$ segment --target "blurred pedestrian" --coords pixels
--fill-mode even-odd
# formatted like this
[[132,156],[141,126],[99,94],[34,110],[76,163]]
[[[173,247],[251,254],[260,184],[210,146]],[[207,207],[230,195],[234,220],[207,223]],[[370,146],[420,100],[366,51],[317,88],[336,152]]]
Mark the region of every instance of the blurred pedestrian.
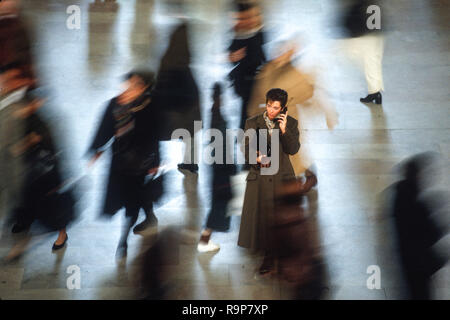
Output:
[[[226,159],[224,159],[226,154],[226,145],[223,144],[222,152],[223,158],[223,163],[212,163],[212,199],[211,208],[208,214],[204,228],[201,233],[201,236],[197,248],[199,252],[208,252],[220,250],[220,246],[210,240],[211,234],[215,231],[224,232],[229,230],[231,217],[227,215],[228,204],[232,197],[231,176],[235,171],[235,166],[232,164],[226,164]],[[212,115],[210,128],[221,131],[222,137],[226,137],[226,133],[227,125],[221,113],[221,101],[222,87],[220,83],[215,83],[213,90],[213,97]],[[216,153],[211,156],[215,157]]]
[[402,179],[394,185],[394,192],[393,215],[395,219],[399,251],[403,270],[407,284],[410,299],[428,300],[432,298],[431,281],[431,276],[444,266],[448,260],[448,253],[439,253],[434,246],[448,231],[448,226],[442,227],[437,223],[437,213],[441,209],[447,210],[448,218],[448,192],[428,193],[436,181],[437,176],[432,173],[439,170],[438,158],[436,154],[430,153],[423,153],[415,156],[405,161],[402,167]]
[[138,290],[137,294],[137,298],[145,300],[163,300],[173,298],[173,292],[176,285],[176,275],[172,268],[180,266],[180,249],[182,233],[180,229],[176,227],[169,227],[157,233],[149,233],[144,235],[140,257],[136,264],[137,265],[136,276]]
[[[9,120],[15,128],[20,127],[20,131],[8,132],[13,135],[4,146],[3,152],[8,152],[12,155],[11,160],[20,163],[18,171],[16,164],[11,167],[13,172],[8,173],[10,183],[14,185],[15,190],[14,209],[12,217],[15,223],[12,229],[12,233],[19,233],[28,229],[34,221],[39,221],[42,226],[51,231],[59,231],[59,235],[53,246],[52,250],[58,250],[64,247],[68,239],[66,229],[69,224],[75,220],[75,199],[71,189],[65,187],[65,182],[62,176],[60,161],[51,128],[40,114],[44,99],[31,97],[28,91],[20,102],[4,108],[12,108]],[[31,237],[13,247],[8,255],[7,259],[15,258],[22,253]],[[20,73],[22,69],[14,69],[15,74],[20,80],[14,79],[13,83],[25,83],[27,78],[29,84],[33,82],[26,71]]]
[[0,182],[0,188],[1,192],[6,194],[5,199],[4,207],[8,213],[17,205],[20,200],[20,196],[23,183],[23,178],[25,170],[25,166],[23,157],[14,155],[11,151],[12,147],[24,137],[25,133],[25,121],[15,115],[28,105],[29,101],[26,97],[29,90],[33,82],[22,70],[20,65],[10,65],[9,69],[0,72],[0,85],[2,89],[0,93],[0,173],[2,178]]
[[228,48],[229,56],[229,60],[234,66],[228,77],[231,82],[235,92],[241,99],[241,118],[239,127],[243,130],[247,116],[247,107],[250,101],[255,76],[260,66],[266,62],[266,57],[263,48],[265,37],[263,30],[263,23],[261,10],[258,4],[252,2],[236,1],[237,11],[235,14],[234,35],[232,42]]
[[171,36],[168,47],[161,61],[158,73],[154,94],[154,99],[155,103],[162,111],[160,120],[164,125],[161,140],[171,140],[173,132],[178,129],[184,129],[188,130],[190,137],[189,141],[183,139],[184,147],[184,158],[182,163],[178,164],[178,168],[182,170],[189,170],[195,174],[199,168],[196,159],[195,134],[197,133],[194,125],[194,121],[201,121],[199,89],[190,68],[191,56],[188,38],[188,26],[186,22],[182,22],[175,30]]
[[290,180],[286,180],[276,191],[275,202],[275,211],[273,223],[270,231],[273,235],[271,244],[277,268],[274,270],[279,278],[287,287],[291,289],[292,298],[305,300],[320,299],[324,293],[324,289],[326,289],[324,263],[319,250],[319,245],[314,224],[315,220],[314,213],[311,207],[305,207],[303,197],[304,185],[296,178]]
[[362,64],[368,88],[368,95],[359,100],[364,103],[369,103],[373,102],[377,104],[382,104],[382,95],[381,93],[384,89],[384,85],[382,71],[382,63],[384,48],[384,38],[382,33],[381,22],[379,28],[369,29],[368,21],[371,14],[368,11],[369,6],[377,5],[379,9],[379,1],[359,0],[352,0],[344,12],[342,22],[346,34],[349,39],[345,40],[343,44],[350,55]]
[[112,138],[112,148],[113,152],[105,201],[102,214],[112,216],[121,208],[125,207],[126,222],[119,242],[117,254],[119,258],[127,255],[127,239],[130,230],[136,222],[141,208],[145,211],[146,219],[138,229],[143,229],[147,226],[157,224],[157,219],[153,211],[153,202],[161,195],[162,181],[156,178],[160,160],[158,139],[160,118],[158,109],[152,101],[151,89],[154,83],[154,76],[152,72],[138,70],[128,73],[125,78],[125,91],[115,98],[111,99],[98,128],[94,139],[89,149],[89,153],[93,155],[90,164],[94,163],[103,152],[105,147]]

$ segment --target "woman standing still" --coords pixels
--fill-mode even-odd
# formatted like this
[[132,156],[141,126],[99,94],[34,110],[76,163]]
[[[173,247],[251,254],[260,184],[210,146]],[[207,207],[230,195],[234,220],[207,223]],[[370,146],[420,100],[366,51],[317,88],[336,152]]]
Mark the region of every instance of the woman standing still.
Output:
[[[271,251],[273,238],[269,232],[276,213],[274,209],[276,192],[283,186],[285,182],[296,178],[289,156],[297,153],[300,147],[298,121],[288,115],[288,110],[283,110],[286,106],[288,98],[287,92],[278,88],[269,90],[266,94],[266,112],[248,119],[245,126],[245,130],[253,129],[257,132],[262,129],[268,130],[269,135],[274,134],[274,130],[279,130],[279,140],[272,141],[279,144],[278,155],[271,154],[271,158],[278,156],[279,169],[275,174],[261,174],[261,168],[271,166],[271,163],[267,163],[267,155],[261,153],[262,149],[258,145],[257,150],[253,149],[252,139],[256,139],[256,135],[244,141],[246,162],[250,164],[250,169],[248,174],[239,234],[238,245],[247,248],[265,253],[264,261],[259,270],[260,275],[271,271],[273,267],[273,256]],[[250,153],[257,153],[256,164],[251,164],[249,161]],[[271,139],[268,139],[267,151],[271,149]]]

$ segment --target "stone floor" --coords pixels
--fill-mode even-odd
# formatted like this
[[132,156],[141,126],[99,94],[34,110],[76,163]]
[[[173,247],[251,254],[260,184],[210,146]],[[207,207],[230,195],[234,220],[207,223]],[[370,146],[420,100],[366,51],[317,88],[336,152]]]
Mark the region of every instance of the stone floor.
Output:
[[[304,67],[316,71],[329,103],[334,105],[339,114],[339,124],[332,132],[321,118],[305,123],[302,134],[318,168],[318,189],[310,194],[308,202],[316,223],[323,256],[326,262],[329,288],[325,299],[401,299],[405,297],[404,286],[394,249],[392,219],[383,212],[383,192],[394,180],[393,167],[403,159],[422,151],[437,151],[448,160],[450,156],[450,93],[449,88],[450,56],[450,0],[390,0],[384,16],[388,22],[384,60],[385,91],[382,106],[360,104],[359,98],[367,93],[364,76],[338,49],[337,41],[331,38],[336,10],[335,0],[266,0],[263,4],[270,40],[277,40],[299,33],[305,46],[302,62]],[[116,263],[115,250],[119,238],[122,218],[120,213],[111,221],[98,220],[98,215],[102,202],[108,159],[106,155],[90,170],[86,169],[87,160],[83,156],[107,101],[119,91],[120,76],[135,66],[146,66],[156,70],[175,21],[174,7],[164,0],[119,0],[117,10],[89,8],[89,1],[55,0],[22,0],[25,15],[33,33],[37,67],[48,96],[48,114],[55,126],[66,158],[68,176],[75,177],[87,174],[82,214],[78,222],[68,230],[69,240],[66,248],[57,253],[50,252],[56,234],[46,235],[34,239],[30,248],[19,260],[0,265],[0,299],[127,299],[135,297],[133,278],[142,237],[130,234],[128,260]],[[232,226],[230,233],[215,233],[212,238],[222,245],[217,254],[197,254],[196,241],[209,206],[209,168],[202,164],[198,175],[176,171],[175,166],[181,157],[180,144],[173,142],[161,145],[170,168],[166,185],[170,191],[156,211],[161,228],[176,224],[194,231],[186,235],[180,248],[179,264],[172,269],[177,284],[172,299],[285,299],[290,297],[283,283],[274,279],[256,279],[253,274],[261,259],[236,245],[245,179],[242,174],[233,178],[235,198],[231,204]],[[209,120],[210,89],[215,81],[223,80],[228,69],[224,54],[229,38],[228,0],[186,0],[185,14],[192,17],[190,24],[194,74],[201,90],[203,121]],[[450,299],[450,268],[446,267],[436,275],[434,292],[437,299]],[[225,94],[226,119],[236,125],[240,102],[230,89]],[[69,30],[66,26],[66,7],[74,4],[81,7],[81,29]],[[0,258],[4,256],[19,238],[4,227],[0,232]],[[381,289],[368,290],[366,283],[369,276],[367,267],[378,265],[381,271]],[[69,290],[66,285],[71,265],[79,266],[81,274],[81,289]],[[449,189],[448,162],[442,187]],[[3,209],[0,224],[5,222]]]

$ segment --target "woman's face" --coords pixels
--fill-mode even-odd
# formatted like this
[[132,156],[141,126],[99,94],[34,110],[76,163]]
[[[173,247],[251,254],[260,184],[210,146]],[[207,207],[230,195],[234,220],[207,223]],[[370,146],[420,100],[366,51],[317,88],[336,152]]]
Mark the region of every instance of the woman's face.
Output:
[[266,107],[267,114],[270,120],[274,120],[277,117],[281,110],[281,105],[279,101],[276,101],[268,100]]
[[125,91],[122,93],[121,98],[122,103],[125,104],[133,102],[136,99],[145,91],[146,87],[140,78],[136,76],[133,76],[125,82],[124,87],[125,85]]

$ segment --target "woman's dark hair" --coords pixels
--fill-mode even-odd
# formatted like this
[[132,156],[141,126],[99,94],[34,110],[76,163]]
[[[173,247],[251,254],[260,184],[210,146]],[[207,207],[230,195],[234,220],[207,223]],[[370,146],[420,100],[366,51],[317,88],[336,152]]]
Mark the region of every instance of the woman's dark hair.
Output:
[[266,94],[266,104],[269,100],[274,101],[279,101],[282,108],[284,108],[287,102],[288,97],[288,93],[285,91],[279,88],[272,88],[274,89],[270,89]]

